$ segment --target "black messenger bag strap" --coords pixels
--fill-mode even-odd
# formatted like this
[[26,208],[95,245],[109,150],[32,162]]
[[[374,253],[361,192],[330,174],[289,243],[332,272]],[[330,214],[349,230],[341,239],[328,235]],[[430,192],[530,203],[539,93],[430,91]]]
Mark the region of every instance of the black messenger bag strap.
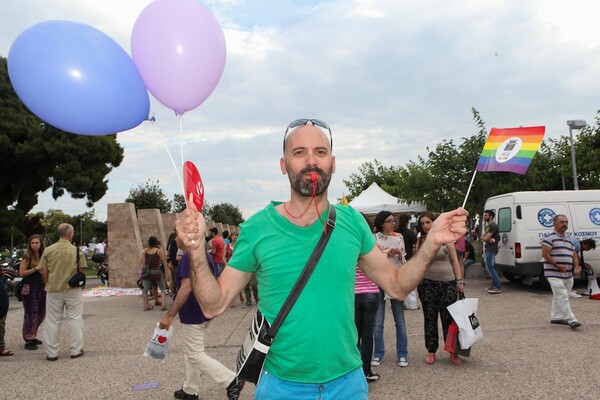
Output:
[[291,291],[271,326],[267,331],[265,339],[270,343],[276,335],[279,329],[304,288],[316,266],[328,242],[333,230],[335,227],[336,212],[334,206],[330,205],[329,208],[329,215],[326,224],[326,231],[321,237],[307,263],[298,280]]
[[76,246],[75,245],[76,251],[76,264],[75,275],[78,271],[79,273],[79,267],[80,259],[79,248]]

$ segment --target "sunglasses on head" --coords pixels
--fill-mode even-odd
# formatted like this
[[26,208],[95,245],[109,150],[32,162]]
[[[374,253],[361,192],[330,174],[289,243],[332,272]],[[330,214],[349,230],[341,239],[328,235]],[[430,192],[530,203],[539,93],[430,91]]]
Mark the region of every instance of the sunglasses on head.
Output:
[[331,150],[333,145],[332,135],[330,127],[324,121],[316,119],[297,119],[288,125],[285,131],[283,142],[283,151],[285,154],[285,145],[288,134],[293,129],[309,124],[316,126],[325,130],[329,133],[330,144]]

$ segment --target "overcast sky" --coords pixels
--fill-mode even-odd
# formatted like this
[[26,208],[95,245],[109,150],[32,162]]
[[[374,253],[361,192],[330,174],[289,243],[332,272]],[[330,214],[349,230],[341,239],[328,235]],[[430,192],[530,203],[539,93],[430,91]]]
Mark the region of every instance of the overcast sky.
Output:
[[[224,30],[227,44],[227,59],[223,77],[213,94],[198,108],[183,114],[184,158],[197,164],[204,181],[207,200],[212,203],[230,202],[240,208],[246,218],[272,200],[287,200],[290,185],[279,169],[283,131],[291,120],[307,117],[319,118],[331,124],[338,167],[328,193],[332,202],[346,191],[343,181],[363,163],[376,158],[386,165],[404,165],[444,139],[457,139],[475,134],[477,129],[472,120],[471,106],[479,110],[489,129],[521,126],[546,125],[546,138],[568,134],[566,119],[583,119],[592,124],[600,103],[600,2],[592,0],[485,0],[438,1],[372,0],[263,0],[259,1],[209,0],[203,2],[214,14]],[[6,57],[15,38],[24,30],[37,23],[54,19],[69,20],[88,24],[110,35],[130,54],[131,32],[138,15],[151,1],[18,0],[4,3],[0,17],[0,55]],[[109,176],[109,191],[94,207],[99,220],[106,220],[106,204],[125,201],[130,189],[150,179],[157,180],[170,198],[181,191],[174,169],[156,130],[146,121],[137,128],[118,134],[118,141],[125,149],[124,161]],[[179,123],[173,112],[151,97],[151,112],[157,117],[157,125],[179,165]],[[49,193],[44,193],[34,211],[61,209],[71,215],[87,211],[84,201],[74,200],[67,195],[54,202]]]

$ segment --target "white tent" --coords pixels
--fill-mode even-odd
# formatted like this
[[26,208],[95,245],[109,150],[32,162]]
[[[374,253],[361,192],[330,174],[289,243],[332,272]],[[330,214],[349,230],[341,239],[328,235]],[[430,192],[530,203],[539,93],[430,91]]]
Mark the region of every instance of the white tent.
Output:
[[428,210],[425,205],[420,203],[407,204],[402,202],[398,202],[397,198],[386,192],[377,185],[374,181],[370,186],[348,204],[358,211],[367,214],[372,214],[377,213],[383,210],[398,213],[416,213]]

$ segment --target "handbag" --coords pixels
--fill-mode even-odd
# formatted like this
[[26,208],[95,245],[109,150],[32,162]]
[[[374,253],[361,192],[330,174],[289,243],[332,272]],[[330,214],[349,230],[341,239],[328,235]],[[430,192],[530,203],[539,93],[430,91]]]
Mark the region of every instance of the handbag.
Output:
[[22,302],[22,292],[24,283],[22,279],[18,281],[14,288],[14,294],[18,301],[21,302]]
[[466,349],[483,339],[483,334],[482,329],[476,315],[478,304],[478,298],[465,298],[463,293],[458,295],[463,298],[448,306],[447,308],[458,326],[459,330],[458,338],[461,344],[462,348]]
[[77,255],[76,259],[75,274],[69,279],[68,284],[70,287],[75,288],[81,288],[85,287],[86,281],[86,275],[83,273],[79,271],[79,264],[80,258],[79,254],[79,250],[76,246],[76,251]]
[[[148,264],[146,259],[146,262],[142,264],[141,269],[141,279],[146,280],[155,281],[159,281],[163,278],[162,272],[160,269],[160,267],[155,269],[151,268]],[[157,253],[151,254],[146,253],[146,256],[155,254]]]
[[321,237],[310,257],[300,276],[276,317],[271,326],[259,310],[254,317],[247,335],[238,353],[236,365],[236,375],[239,379],[257,384],[262,375],[264,362],[275,337],[279,329],[304,288],[323,252],[335,226],[336,211],[334,207],[330,205],[329,212],[329,217],[326,223],[326,231]]
[[448,328],[448,330],[445,341],[444,351],[450,352],[451,353],[455,353],[456,348],[458,340],[458,325],[453,321]]
[[466,357],[470,357],[471,349],[471,347],[470,347],[463,349],[461,345],[460,338],[461,337],[457,336],[456,344],[454,353]]

